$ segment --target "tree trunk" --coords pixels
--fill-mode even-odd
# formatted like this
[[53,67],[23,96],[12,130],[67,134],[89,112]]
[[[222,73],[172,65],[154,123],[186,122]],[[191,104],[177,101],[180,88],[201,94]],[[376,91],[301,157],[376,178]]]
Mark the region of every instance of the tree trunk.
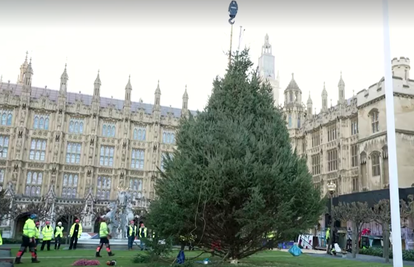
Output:
[[[360,224],[359,227],[355,228],[357,229],[357,241],[356,252],[358,255],[360,250],[360,246],[359,239],[358,241],[361,232],[362,224]],[[362,243],[362,234],[361,236],[361,245]]]
[[389,223],[385,222],[382,223],[383,235],[383,257],[385,258],[385,262],[388,263],[389,263],[389,249],[390,245],[389,244],[389,238],[390,234]]
[[356,223],[352,221],[352,257],[355,258],[356,258],[358,243],[358,232]]

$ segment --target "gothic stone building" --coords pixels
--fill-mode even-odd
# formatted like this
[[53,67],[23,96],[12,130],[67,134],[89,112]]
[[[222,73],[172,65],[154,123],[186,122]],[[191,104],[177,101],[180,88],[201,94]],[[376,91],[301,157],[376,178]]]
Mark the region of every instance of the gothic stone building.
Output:
[[[21,67],[17,83],[1,83],[0,108],[0,185],[13,202],[23,208],[32,201],[39,202],[41,198],[46,199],[54,205],[49,219],[53,220],[53,209],[59,206],[80,204],[85,205],[85,214],[94,206],[106,207],[110,200],[116,199],[118,188],[129,188],[133,196],[132,205],[146,209],[150,200],[154,198],[154,182],[157,176],[157,167],[162,168],[163,155],[172,151],[175,141],[175,130],[181,117],[189,115],[188,104],[188,96],[186,88],[183,96],[182,109],[161,106],[161,91],[158,83],[155,91],[154,104],[131,101],[132,86],[129,80],[126,86],[124,100],[109,99],[100,96],[101,81],[98,72],[93,89],[93,96],[67,92],[69,78],[67,73],[66,66],[61,77],[60,90],[32,87],[33,68],[27,57]],[[13,236],[20,226],[12,220],[2,220],[3,237]],[[93,231],[94,218],[84,215],[83,222],[84,232]]]
[[[307,159],[308,167],[313,176],[313,181],[316,187],[320,188],[322,196],[327,194],[327,183],[334,182],[337,186],[335,195],[341,195],[388,188],[389,183],[385,93],[384,78],[359,92],[349,99],[345,99],[345,84],[341,73],[337,88],[339,98],[336,105],[328,104],[328,94],[324,84],[321,95],[322,101],[322,109],[318,114],[313,107],[310,94],[305,106],[302,100],[302,91],[296,82],[293,74],[290,82],[284,91],[284,99],[283,108],[291,140],[292,148]],[[394,94],[397,152],[399,188],[406,188],[414,186],[414,81],[409,78],[411,61],[407,58],[392,59],[392,74]],[[279,77],[274,78],[274,59],[267,35],[259,61],[259,67],[276,92],[279,88]],[[278,93],[274,92],[275,102],[278,105]],[[271,64],[261,64],[260,62],[270,62]]]

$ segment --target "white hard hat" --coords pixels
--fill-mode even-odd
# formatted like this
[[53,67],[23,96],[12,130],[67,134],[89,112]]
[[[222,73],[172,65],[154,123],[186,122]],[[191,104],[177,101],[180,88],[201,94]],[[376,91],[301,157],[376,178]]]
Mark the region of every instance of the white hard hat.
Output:
[[58,226],[61,226],[62,224],[62,222],[58,222]]

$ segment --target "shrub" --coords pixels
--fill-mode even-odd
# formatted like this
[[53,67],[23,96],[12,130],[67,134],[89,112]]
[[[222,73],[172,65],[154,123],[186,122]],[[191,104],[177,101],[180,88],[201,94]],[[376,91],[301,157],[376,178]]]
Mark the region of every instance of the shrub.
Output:
[[[360,250],[360,254],[367,255],[382,257],[383,257],[383,249],[381,248],[375,248],[369,247],[371,248],[364,248]],[[414,261],[414,250],[403,250],[403,260],[408,261]],[[390,260],[393,256],[392,250],[391,249],[390,252]]]

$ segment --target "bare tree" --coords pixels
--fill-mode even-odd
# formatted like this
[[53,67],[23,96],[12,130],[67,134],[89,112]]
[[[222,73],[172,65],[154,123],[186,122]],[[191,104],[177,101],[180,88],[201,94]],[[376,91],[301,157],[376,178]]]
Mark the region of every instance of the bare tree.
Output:
[[372,210],[373,218],[376,222],[382,225],[383,237],[383,257],[388,264],[389,260],[389,250],[390,246],[389,242],[390,232],[391,217],[390,200],[388,199],[382,199],[384,200],[380,200],[377,204],[375,204]]
[[339,205],[333,208],[333,214],[335,218],[345,221],[351,221],[352,225],[352,254],[353,258],[356,258],[356,255],[359,251],[358,240],[358,236],[361,231],[362,225],[371,221],[371,213],[367,203],[365,201],[364,203],[360,202],[344,203],[340,202]]
[[12,210],[11,207],[11,199],[6,197],[5,195],[5,191],[4,190],[0,190],[0,225],[2,221],[2,220],[6,220],[8,219],[10,215]]
[[64,218],[68,223],[69,228],[73,222],[74,222],[75,218],[81,219],[83,210],[84,210],[84,205],[67,205],[60,207],[57,211],[57,218]]

